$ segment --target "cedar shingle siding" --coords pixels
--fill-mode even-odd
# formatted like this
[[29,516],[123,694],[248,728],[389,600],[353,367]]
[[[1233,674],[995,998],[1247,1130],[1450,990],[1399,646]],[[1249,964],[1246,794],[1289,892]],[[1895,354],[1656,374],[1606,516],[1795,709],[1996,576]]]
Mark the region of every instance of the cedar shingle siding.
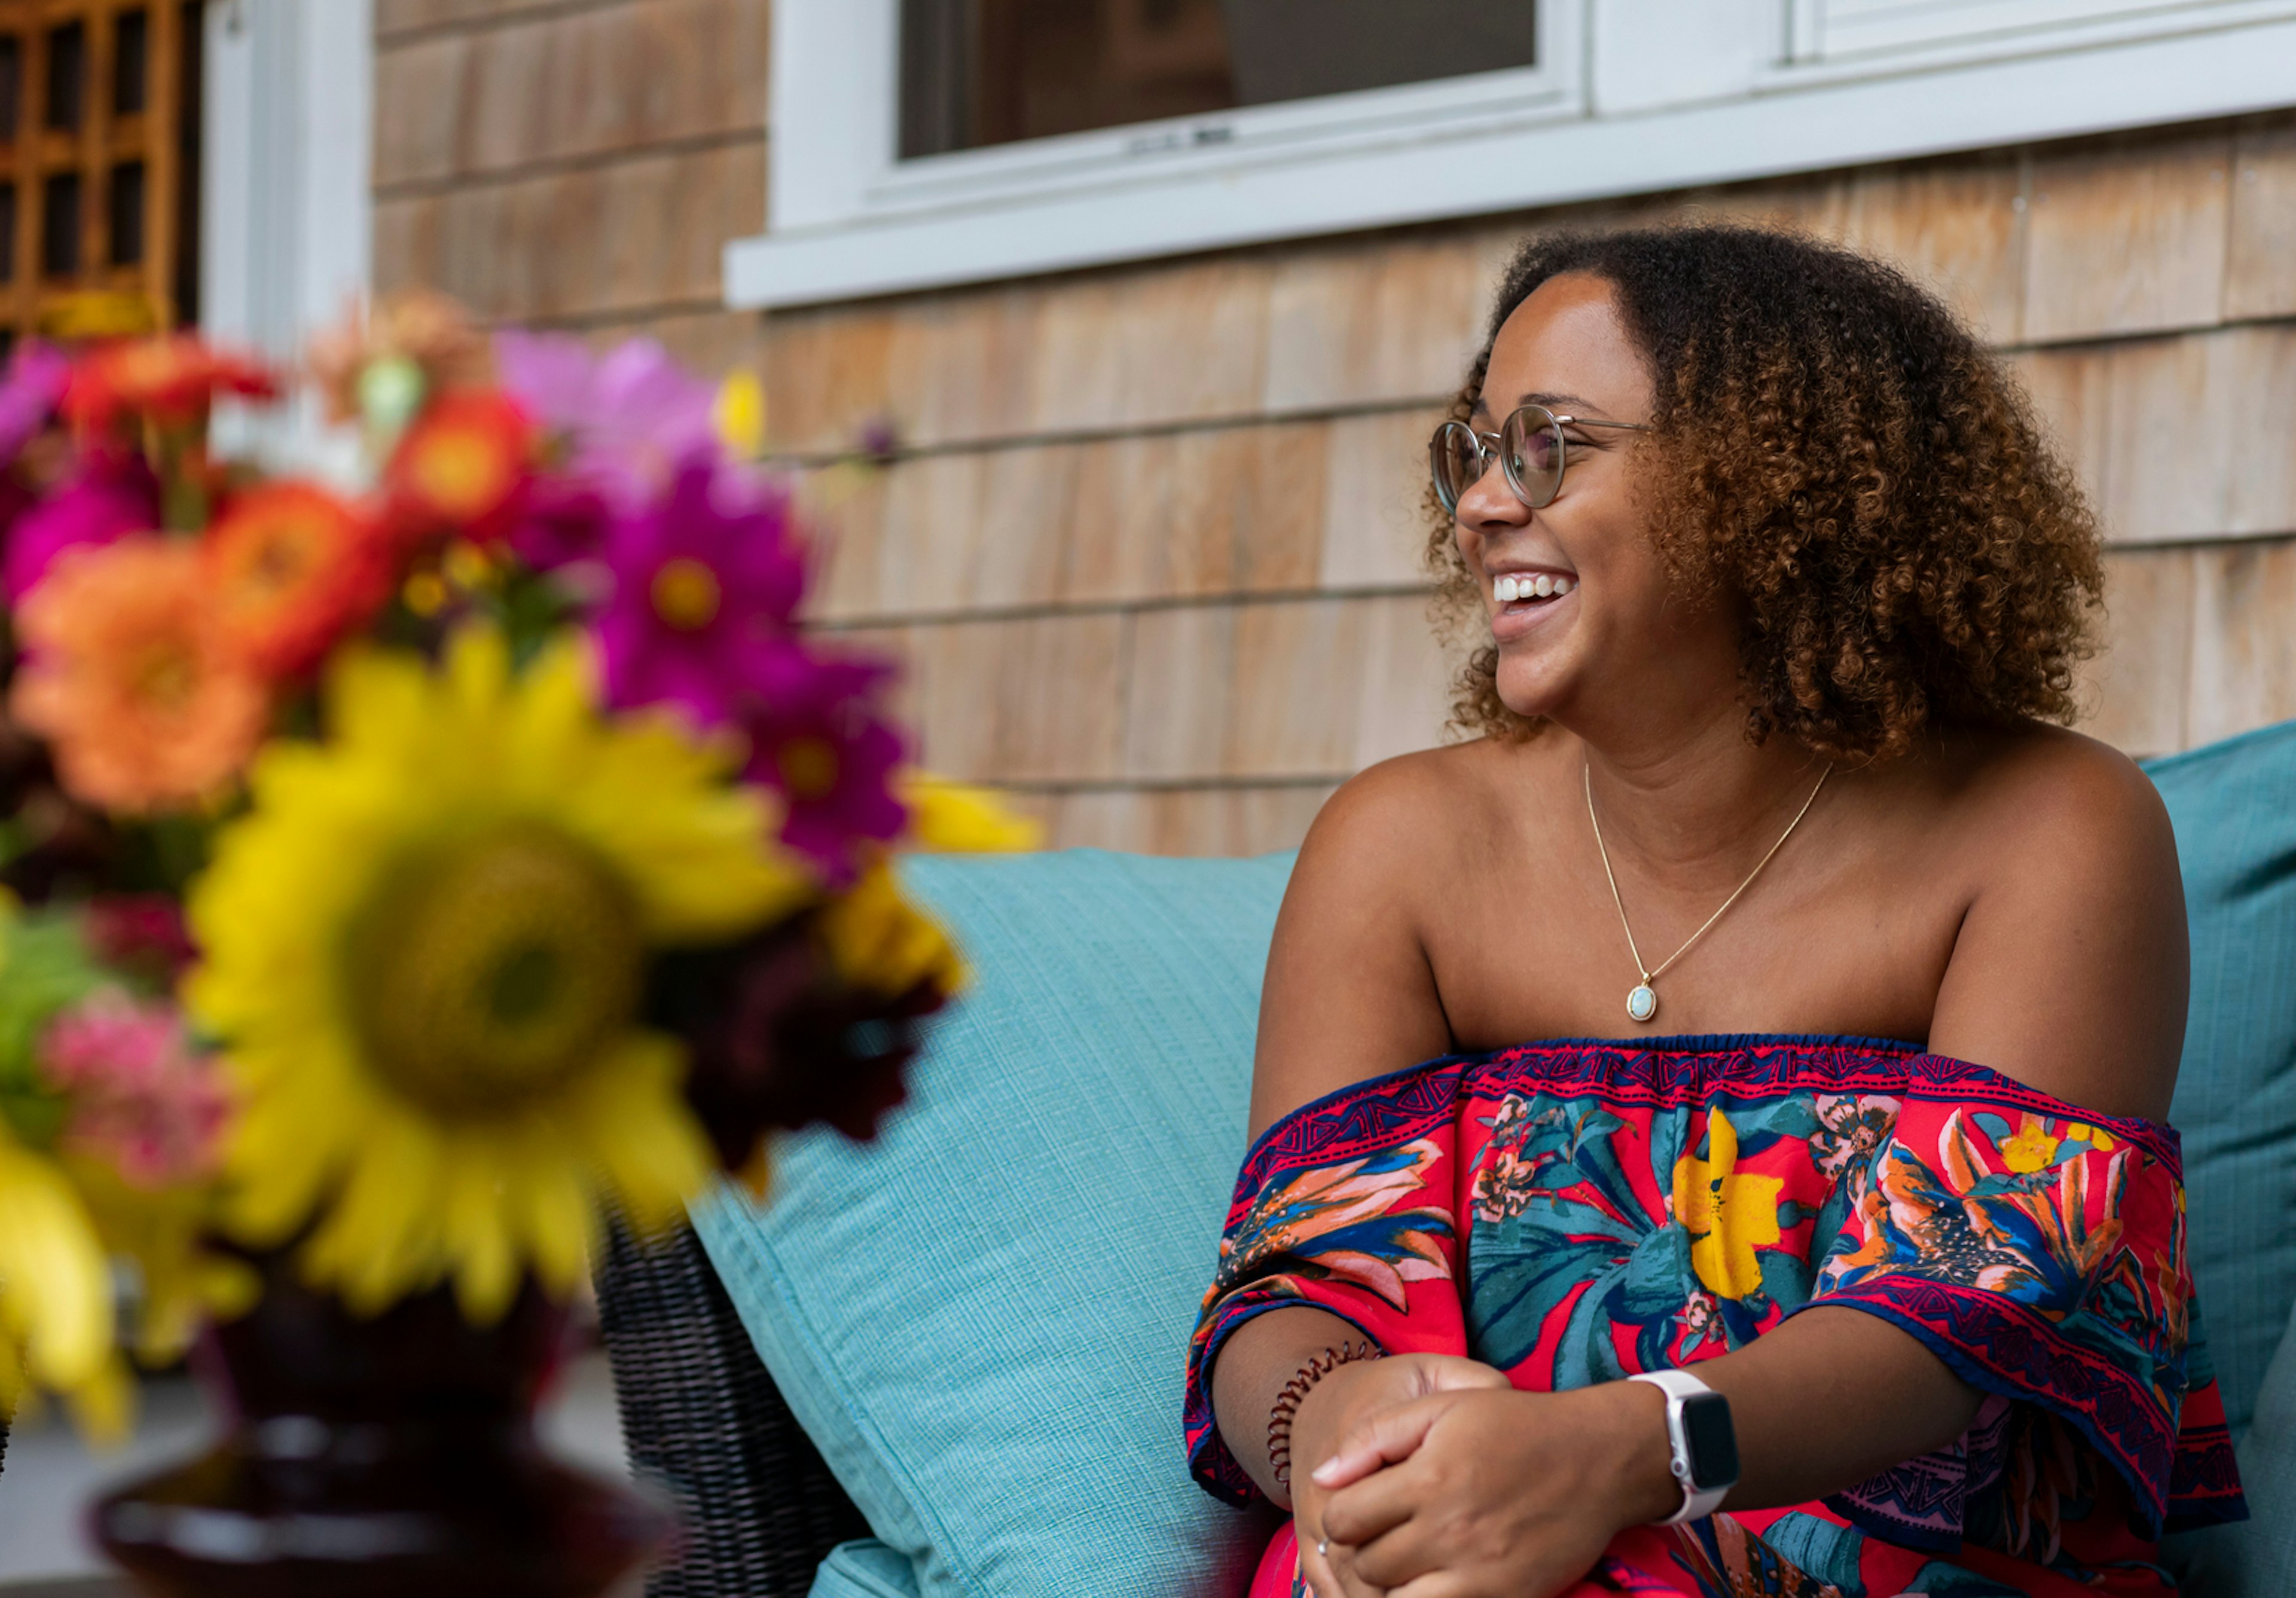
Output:
[[[718,310],[719,246],[764,227],[766,0],[379,0],[377,270],[381,287],[435,283],[494,316],[613,335],[645,330],[712,371],[752,365],[767,380],[773,448],[796,459],[833,536],[815,611],[823,623],[901,653],[910,666],[904,694],[936,769],[1011,786],[1050,822],[1054,842],[1192,853],[1254,851],[1294,843],[1332,785],[1368,762],[1439,737],[1446,667],[1426,628],[1417,556],[1423,441],[1465,362],[1498,264],[1529,228],[1698,213],[1791,222],[1890,255],[1947,291],[2015,365],[2096,497],[2109,526],[2112,650],[2094,671],[2092,732],[2136,753],[2162,753],[2296,713],[2296,116],[2222,122],[1430,228],[1291,245],[761,317]],[[895,419],[906,454],[879,471],[820,464],[881,416]]]

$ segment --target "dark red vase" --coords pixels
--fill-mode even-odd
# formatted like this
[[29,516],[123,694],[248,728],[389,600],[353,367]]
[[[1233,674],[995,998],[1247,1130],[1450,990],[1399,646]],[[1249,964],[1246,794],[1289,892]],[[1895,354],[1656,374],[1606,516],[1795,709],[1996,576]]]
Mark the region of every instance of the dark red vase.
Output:
[[149,1593],[169,1598],[582,1598],[603,1593],[654,1550],[670,1528],[668,1515],[628,1487],[558,1463],[545,1454],[535,1431],[535,1404],[563,1348],[567,1315],[529,1283],[500,1323],[475,1329],[444,1290],[411,1299],[369,1320],[303,1285],[282,1257],[260,1259],[266,1290],[258,1308],[208,1334],[200,1364],[219,1389],[227,1434],[206,1455],[107,1496],[92,1511],[97,1541]]

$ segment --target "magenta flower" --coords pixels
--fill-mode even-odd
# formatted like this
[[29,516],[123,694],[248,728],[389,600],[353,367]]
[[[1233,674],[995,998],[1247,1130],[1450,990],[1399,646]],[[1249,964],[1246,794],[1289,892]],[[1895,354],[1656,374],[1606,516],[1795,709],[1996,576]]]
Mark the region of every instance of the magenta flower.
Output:
[[591,481],[570,475],[546,473],[531,479],[518,507],[518,518],[507,537],[512,550],[537,571],[550,571],[602,557],[612,512],[601,488]]
[[890,841],[906,825],[908,812],[892,792],[892,774],[904,758],[902,740],[877,711],[874,696],[894,673],[890,664],[852,657],[821,657],[794,646],[776,659],[746,722],[751,746],[746,777],[778,789],[786,803],[781,838],[788,847],[818,862],[832,881],[848,881],[856,866],[855,844],[864,840]]
[[71,366],[67,357],[52,347],[36,340],[28,340],[14,348],[0,378],[0,467],[12,463],[27,444],[52,421],[69,383]]
[[229,1105],[212,1059],[192,1047],[182,1015],[171,1004],[135,1000],[119,989],[104,989],[63,1012],[50,1023],[41,1040],[40,1061],[51,1086],[67,1098],[64,1140],[107,1160],[131,1184],[149,1188],[211,1175]]
[[572,335],[496,334],[496,354],[502,383],[564,447],[565,470],[576,478],[596,484],[619,510],[633,508],[660,492],[694,452],[716,448],[712,387],[688,375],[653,340],[631,340],[600,358]]
[[689,456],[660,502],[619,516],[608,529],[603,553],[613,591],[593,624],[603,660],[607,700],[616,709],[664,703],[680,706],[705,726],[740,720],[742,707],[789,675],[785,658],[795,649],[788,627],[804,587],[804,561],[787,496],[701,454]]
[[5,554],[0,556],[0,586],[11,605],[18,604],[43,577],[51,562],[65,549],[83,545],[105,545],[130,533],[152,530],[160,525],[160,486],[140,455],[107,453],[87,457],[78,475],[54,494],[31,505],[7,531]]
[[169,987],[198,957],[180,902],[170,894],[152,893],[99,893],[87,900],[82,922],[83,938],[102,964]]

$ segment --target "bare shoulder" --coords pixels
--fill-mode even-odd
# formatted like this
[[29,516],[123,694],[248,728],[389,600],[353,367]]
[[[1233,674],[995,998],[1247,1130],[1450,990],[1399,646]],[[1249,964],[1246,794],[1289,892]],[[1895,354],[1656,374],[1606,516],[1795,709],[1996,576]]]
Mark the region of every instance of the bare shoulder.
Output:
[[1251,1127],[1255,1135],[1289,1110],[1347,1085],[1447,1052],[1451,1033],[1426,952],[1423,931],[1446,883],[1460,881],[1462,840],[1488,831],[1473,824],[1483,808],[1496,802],[1496,772],[1505,755],[1479,742],[1415,752],[1373,766],[1344,784],[1326,803],[1307,836],[1285,893],[1268,959],[1256,1055]]
[[1501,801],[1503,768],[1509,751],[1486,739],[1402,754],[1371,766],[1344,783],[1321,809],[1302,848],[1301,865],[1322,866],[1327,856],[1341,877],[1360,881],[1398,868],[1413,876],[1423,872],[1429,849],[1460,836],[1478,820],[1488,820]]
[[2068,827],[2086,836],[2111,835],[2129,840],[2152,832],[2174,855],[2166,811],[2152,783],[2133,759],[2108,744],[2065,728],[2031,725],[2011,730],[1964,733],[1952,738],[1948,757],[1966,774],[1969,795],[1991,824],[2051,832]]
[[2058,728],[2028,727],[1949,736],[1944,750],[1955,813],[1948,823],[1972,861],[1973,889],[1938,1005],[1931,1045],[1940,1052],[1979,1061],[2075,1103],[2109,1114],[2164,1117],[2181,1049],[2189,979],[2184,901],[2173,831],[2157,790],[2131,759],[2099,742]]

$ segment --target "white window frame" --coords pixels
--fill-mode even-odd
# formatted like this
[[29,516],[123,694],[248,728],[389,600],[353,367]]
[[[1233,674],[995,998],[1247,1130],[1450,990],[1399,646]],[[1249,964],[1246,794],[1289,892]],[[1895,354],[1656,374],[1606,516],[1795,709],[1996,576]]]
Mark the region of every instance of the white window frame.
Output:
[[1538,0],[1541,66],[906,160],[897,159],[898,0],[776,0],[773,19],[767,234],[726,247],[726,300],[739,308],[817,303],[1320,234],[1505,211],[2296,105],[2296,0],[1903,0],[1893,12],[1887,0]]
[[[373,279],[373,0],[216,0],[205,8],[200,325],[217,342],[261,354],[285,367],[298,362],[314,333],[339,321],[351,304],[366,297]],[[313,397],[305,394],[289,412],[218,414],[218,443],[227,450],[253,452],[275,466],[349,479],[357,472],[357,444],[322,427]]]

